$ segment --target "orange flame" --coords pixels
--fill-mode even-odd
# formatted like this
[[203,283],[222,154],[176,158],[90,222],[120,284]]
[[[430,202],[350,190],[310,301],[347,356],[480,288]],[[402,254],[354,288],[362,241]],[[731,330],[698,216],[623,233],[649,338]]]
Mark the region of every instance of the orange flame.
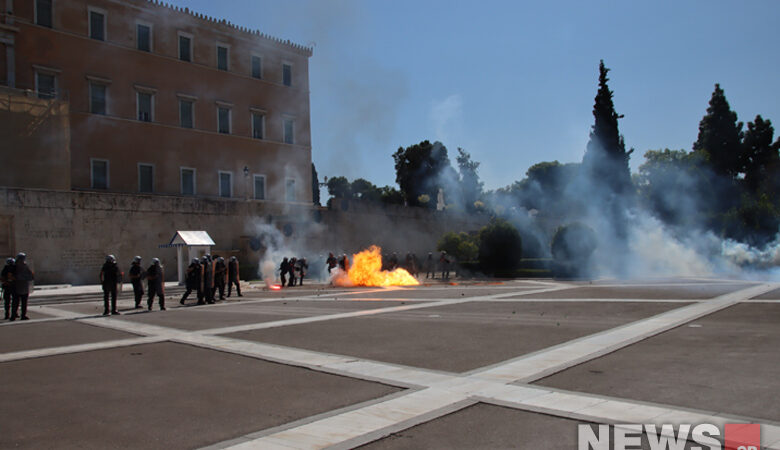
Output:
[[357,254],[353,255],[353,261],[346,274],[342,273],[338,273],[333,279],[334,285],[341,286],[403,286],[420,285],[419,281],[405,270],[400,268],[390,271],[382,271],[381,247],[372,246],[367,249]]

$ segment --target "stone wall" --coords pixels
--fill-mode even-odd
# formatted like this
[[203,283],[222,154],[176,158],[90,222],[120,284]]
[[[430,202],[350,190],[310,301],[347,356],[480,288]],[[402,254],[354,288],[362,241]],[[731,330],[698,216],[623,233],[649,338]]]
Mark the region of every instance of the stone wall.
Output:
[[258,233],[257,224],[269,225],[282,233],[285,247],[296,253],[289,255],[315,258],[329,251],[351,253],[373,244],[381,245],[388,251],[425,253],[435,250],[436,239],[445,231],[470,231],[478,229],[485,221],[449,213],[413,208],[370,206],[357,203],[335,211],[303,204],[274,203],[233,199],[43,190],[0,187],[0,241],[0,247],[10,256],[22,250],[27,253],[39,284],[65,283],[78,284],[97,284],[99,271],[106,254],[115,254],[122,270],[127,270],[133,255],[143,256],[145,266],[154,257],[159,257],[166,269],[166,279],[176,279],[176,249],[158,247],[168,243],[177,230],[206,230],[217,244],[211,253],[238,256],[244,268],[257,265],[265,249],[249,244]]

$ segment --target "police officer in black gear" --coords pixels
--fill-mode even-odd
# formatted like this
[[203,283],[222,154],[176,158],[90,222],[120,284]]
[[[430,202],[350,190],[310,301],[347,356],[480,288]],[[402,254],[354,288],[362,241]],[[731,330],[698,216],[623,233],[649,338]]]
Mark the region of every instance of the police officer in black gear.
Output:
[[196,290],[197,294],[198,302],[202,304],[202,290],[201,286],[202,280],[202,267],[198,259],[199,258],[193,258],[190,265],[188,266],[186,276],[186,291],[180,300],[180,304],[184,305],[185,301],[193,290]]
[[2,282],[2,295],[4,306],[4,319],[7,320],[10,316],[10,312],[11,302],[14,296],[14,289],[15,281],[14,283],[15,262],[14,258],[7,258],[6,264],[2,270],[2,275],[0,275],[0,279]]
[[283,288],[286,284],[287,278],[286,278],[288,270],[289,263],[287,257],[284,257],[280,265],[279,269],[280,271],[281,285]]
[[[116,310],[117,302],[117,285],[120,279],[120,271],[116,263],[116,258],[112,255],[108,255],[100,273],[100,279],[104,295],[104,310],[103,315],[106,316],[110,314],[115,315],[121,314]],[[109,295],[111,298],[111,308],[109,311]]]
[[216,260],[214,272],[215,280],[214,279],[215,287],[215,293],[217,289],[219,292],[219,300],[224,300],[224,296],[226,284],[227,274],[227,267],[223,257],[218,257]]
[[158,258],[152,258],[152,265],[147,270],[148,292],[148,303],[147,301],[148,310],[151,312],[155,295],[158,295],[160,310],[166,310],[164,300],[164,274],[163,269]]
[[230,297],[233,284],[235,284],[237,294],[240,298],[242,296],[240,288],[239,275],[239,264],[236,256],[231,256],[228,265],[228,290],[227,297]]
[[133,288],[135,301],[135,308],[140,308],[142,299],[144,294],[143,283],[142,283],[145,273],[141,266],[141,256],[134,256],[129,273],[129,277]]
[[27,305],[30,289],[30,282],[34,280],[34,274],[29,268],[26,263],[26,253],[18,253],[15,259],[14,274],[14,293],[11,314],[9,320],[14,321],[17,317],[17,311],[21,305],[21,320],[29,320],[26,314],[27,310]]
[[206,302],[211,304],[214,303],[213,291],[214,291],[214,269],[209,253],[202,258],[201,262],[203,266],[204,274],[204,280],[203,285],[205,300]]

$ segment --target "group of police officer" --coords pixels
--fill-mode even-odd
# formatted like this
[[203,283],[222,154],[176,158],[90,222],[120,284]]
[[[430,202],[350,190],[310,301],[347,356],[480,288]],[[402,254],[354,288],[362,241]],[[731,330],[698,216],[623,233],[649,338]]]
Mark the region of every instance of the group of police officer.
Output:
[[[186,291],[179,302],[183,305],[194,289],[197,293],[198,304],[214,303],[217,290],[219,291],[219,299],[223,301],[225,285],[229,286],[227,297],[230,297],[233,284],[235,284],[237,295],[242,296],[240,291],[238,259],[234,256],[230,257],[230,261],[226,266],[224,258],[216,257],[206,254],[200,259],[194,257],[187,269],[186,280]],[[158,297],[159,309],[165,311],[164,270],[158,258],[152,258],[152,264],[145,270],[141,267],[141,256],[135,256],[132,261],[129,276],[133,289],[135,301],[135,308],[140,308],[144,293],[143,279],[147,280],[147,306],[149,311],[153,310],[154,298]],[[123,274],[120,270],[114,255],[108,255],[100,273],[100,280],[104,294],[104,310],[103,315],[118,315],[116,299],[117,295],[117,288],[122,279]]]
[[[0,281],[2,281],[2,295],[4,306],[4,319],[13,321],[19,318],[22,320],[29,320],[27,313],[27,306],[30,289],[30,284],[34,279],[34,273],[26,263],[26,254],[21,252],[14,258],[10,257],[8,258],[0,276]],[[21,316],[18,314],[21,306]]]
[[290,287],[297,285],[303,286],[303,282],[309,267],[306,258],[284,257],[280,265],[279,269],[282,287],[286,285]]
[[227,297],[231,297],[233,284],[235,285],[237,295],[241,297],[239,277],[239,264],[236,256],[231,256],[227,265],[224,258],[219,256],[213,257],[209,253],[200,258],[193,258],[187,269],[186,278],[186,290],[179,303],[184,305],[189,295],[196,290],[197,304],[215,303],[217,291],[219,294],[219,300],[225,300],[225,288],[227,284]]

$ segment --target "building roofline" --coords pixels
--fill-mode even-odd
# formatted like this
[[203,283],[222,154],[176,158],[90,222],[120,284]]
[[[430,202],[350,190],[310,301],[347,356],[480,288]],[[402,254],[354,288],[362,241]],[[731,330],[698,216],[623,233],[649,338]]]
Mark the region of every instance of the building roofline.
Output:
[[313,47],[306,46],[269,35],[258,30],[233,24],[225,19],[220,19],[193,11],[186,7],[180,7],[161,0],[146,0],[146,3],[153,6],[168,8],[176,12],[189,15],[212,24],[220,25],[252,36],[271,41],[271,42],[285,46],[307,57],[311,57],[313,53]]

